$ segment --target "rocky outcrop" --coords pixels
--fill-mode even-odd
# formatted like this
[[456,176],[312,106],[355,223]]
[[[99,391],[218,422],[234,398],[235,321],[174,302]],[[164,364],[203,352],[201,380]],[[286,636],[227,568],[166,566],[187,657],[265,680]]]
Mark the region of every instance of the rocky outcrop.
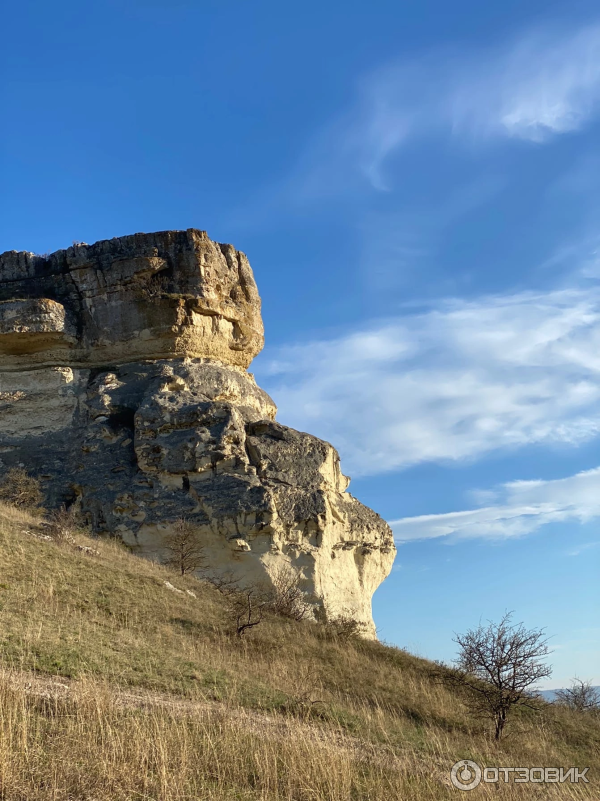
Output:
[[262,348],[264,340],[258,291],[246,256],[229,245],[214,244],[204,232],[192,230],[130,235],[89,245],[81,244],[45,257],[19,252],[4,253],[0,269],[0,352],[3,370],[30,369],[35,366],[101,367],[141,360],[177,358],[209,358],[246,368]]
[[98,534],[115,534],[141,553],[162,557],[164,538],[173,522],[182,517],[192,520],[201,534],[210,569],[247,584],[268,583],[284,564],[301,571],[304,589],[318,615],[353,615],[372,637],[371,594],[390,571],[395,552],[390,529],[381,518],[350,495],[333,446],[275,422],[276,406],[245,369],[264,344],[259,295],[246,257],[231,246],[213,243],[204,232],[192,230],[136,235],[70,248],[45,257],[13,251],[0,256],[0,475],[15,465],[23,465],[42,480],[49,506],[78,503]]

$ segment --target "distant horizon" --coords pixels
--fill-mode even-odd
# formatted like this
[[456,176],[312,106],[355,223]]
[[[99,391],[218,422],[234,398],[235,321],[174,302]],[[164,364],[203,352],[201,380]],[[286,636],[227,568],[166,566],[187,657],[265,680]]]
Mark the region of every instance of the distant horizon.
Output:
[[[555,697],[556,693],[569,689],[569,687],[562,687],[560,688],[546,689],[540,691],[546,700],[551,700]],[[591,689],[600,692],[600,685],[596,686],[592,685]]]

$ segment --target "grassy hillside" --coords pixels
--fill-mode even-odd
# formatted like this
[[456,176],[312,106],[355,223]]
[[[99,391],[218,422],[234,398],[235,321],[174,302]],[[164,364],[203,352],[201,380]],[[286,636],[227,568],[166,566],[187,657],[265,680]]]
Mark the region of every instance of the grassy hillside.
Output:
[[159,801],[261,799],[272,801],[344,801],[348,799],[438,801],[462,796],[449,782],[450,767],[461,758],[492,766],[590,766],[590,784],[482,785],[465,797],[504,799],[600,799],[600,720],[549,704],[541,716],[523,712],[512,720],[505,740],[494,743],[488,722],[471,719],[459,698],[435,680],[432,664],[380,643],[340,639],[322,626],[269,617],[241,639],[232,635],[232,623],[225,599],[213,587],[138,558],[114,542],[87,540],[82,534],[71,543],[46,542],[34,517],[0,506],[0,799],[30,801],[155,799]]

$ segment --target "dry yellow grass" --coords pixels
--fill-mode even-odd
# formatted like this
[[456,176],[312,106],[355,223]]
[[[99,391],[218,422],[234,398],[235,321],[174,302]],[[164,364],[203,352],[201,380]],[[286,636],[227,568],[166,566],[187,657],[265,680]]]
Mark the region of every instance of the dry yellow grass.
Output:
[[[430,663],[379,643],[335,641],[322,627],[271,617],[243,641],[231,635],[231,624],[222,597],[212,588],[131,555],[115,542],[80,539],[74,544],[58,544],[37,539],[39,522],[16,510],[0,506],[0,799],[30,801],[150,799],[165,801],[200,799],[263,799],[267,801],[346,801],[351,799],[441,801],[461,794],[449,784],[450,766],[464,757],[488,766],[589,766],[589,784],[483,784],[465,797],[503,799],[600,799],[600,720],[550,705],[539,717],[524,713],[515,717],[503,742],[494,743],[488,723],[470,719],[459,698],[433,680]],[[180,594],[166,588],[165,580],[196,595]],[[98,549],[97,556],[76,550],[77,543]]]

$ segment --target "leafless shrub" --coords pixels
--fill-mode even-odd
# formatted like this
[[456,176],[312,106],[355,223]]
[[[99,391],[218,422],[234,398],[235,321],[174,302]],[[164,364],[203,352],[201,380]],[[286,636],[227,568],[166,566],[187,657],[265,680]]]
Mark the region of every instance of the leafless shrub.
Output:
[[267,602],[267,608],[276,614],[298,621],[305,619],[311,613],[311,607],[302,588],[302,576],[300,572],[289,565],[285,564],[276,569],[271,575],[272,586],[265,590],[264,594]]
[[240,592],[240,587],[239,580],[235,578],[234,574],[230,571],[224,573],[214,574],[207,568],[203,573],[202,578],[218,590],[223,596],[228,597],[236,594]]
[[354,619],[351,615],[341,614],[340,615],[329,618],[322,623],[326,634],[333,639],[344,641],[360,638],[364,633],[364,624]]
[[225,597],[225,607],[229,616],[233,623],[236,636],[241,638],[245,633],[259,625],[263,621],[265,612],[270,609],[271,597],[264,591],[262,587],[242,585],[232,572],[228,572],[220,574],[211,574],[208,570],[203,577],[207,581],[219,591]]
[[567,706],[574,710],[581,711],[600,710],[600,693],[592,685],[590,681],[585,681],[575,677],[570,688],[563,689],[556,691],[556,703]]
[[235,622],[237,636],[241,637],[249,630],[257,626],[262,622],[266,605],[266,601],[258,595],[252,590],[246,590],[229,596],[230,606]]
[[287,708],[291,713],[305,721],[314,714],[319,707],[325,706],[325,702],[318,697],[323,691],[322,685],[317,678],[317,669],[313,666],[306,666],[302,672],[296,684],[295,690],[291,697]]
[[61,507],[50,512],[47,516],[44,526],[47,533],[57,542],[62,542],[72,540],[74,533],[79,529],[79,518],[77,513],[71,506],[68,510],[64,504]]
[[44,498],[39,480],[29,475],[25,469],[16,467],[9,470],[4,477],[4,479],[0,485],[0,501],[18,508],[40,513],[42,503]]
[[446,670],[445,681],[465,691],[467,703],[473,713],[491,718],[494,722],[496,741],[502,736],[509,714],[514,707],[522,706],[537,710],[541,708],[539,700],[532,691],[533,686],[540,680],[551,676],[552,669],[541,661],[550,653],[543,630],[527,630],[523,624],[511,625],[512,613],[506,613],[499,624],[481,625],[463,635],[456,635],[454,641],[460,646],[455,670]]
[[245,631],[256,626],[263,620],[264,614],[268,612],[299,621],[304,619],[310,612],[311,608],[301,587],[301,574],[286,564],[273,574],[269,583],[257,584],[250,586],[241,583],[231,572],[213,576],[207,569],[203,578],[215,587],[228,601],[228,608],[236,624],[236,634],[241,637]]
[[165,537],[164,544],[167,554],[165,564],[173,568],[182,576],[188,573],[194,572],[205,566],[206,560],[204,549],[197,527],[190,521],[180,517],[173,525],[171,533]]

